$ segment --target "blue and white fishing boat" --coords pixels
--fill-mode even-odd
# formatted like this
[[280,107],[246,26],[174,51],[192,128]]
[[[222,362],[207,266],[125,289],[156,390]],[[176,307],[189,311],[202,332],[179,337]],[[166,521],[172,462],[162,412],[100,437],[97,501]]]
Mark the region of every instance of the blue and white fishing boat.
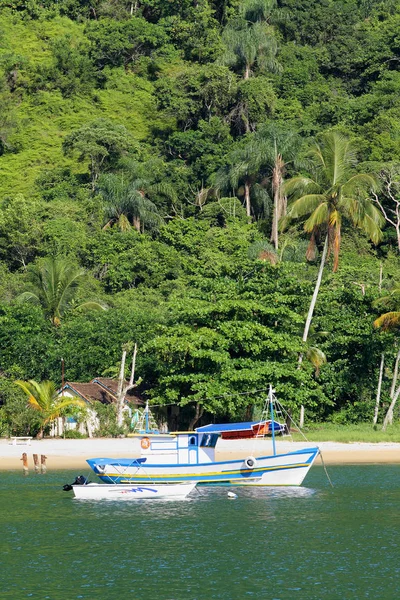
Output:
[[[319,453],[318,446],[284,453],[278,453],[275,437],[275,427],[271,427],[271,454],[255,458],[252,454],[239,459],[216,461],[216,447],[221,435],[221,426],[209,426],[207,431],[181,432],[150,435],[139,435],[141,448],[141,456],[137,458],[91,458],[86,461],[104,483],[131,484],[183,482],[195,481],[201,484],[215,484],[269,486],[297,486],[301,484]],[[269,400],[271,412],[271,422],[274,423],[274,396],[271,388]]]

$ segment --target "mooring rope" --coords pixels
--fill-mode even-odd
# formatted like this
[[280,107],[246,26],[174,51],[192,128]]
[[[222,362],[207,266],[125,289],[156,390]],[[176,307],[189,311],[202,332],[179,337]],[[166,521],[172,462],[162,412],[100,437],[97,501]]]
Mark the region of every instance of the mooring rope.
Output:
[[[293,419],[289,413],[290,412],[286,411],[284,407],[277,401],[277,405],[278,403],[280,411],[287,417],[285,418],[290,420],[290,421],[296,429],[298,433],[300,433],[306,442],[310,442],[309,441],[304,433]],[[319,447],[319,453],[321,458],[321,462],[326,476],[329,483],[332,488],[334,487],[327,470],[323,457],[321,449]]]
[[319,455],[320,453],[321,460],[324,470],[326,476],[332,488],[334,487],[332,482],[330,478],[327,470],[326,467],[321,450],[319,450]]

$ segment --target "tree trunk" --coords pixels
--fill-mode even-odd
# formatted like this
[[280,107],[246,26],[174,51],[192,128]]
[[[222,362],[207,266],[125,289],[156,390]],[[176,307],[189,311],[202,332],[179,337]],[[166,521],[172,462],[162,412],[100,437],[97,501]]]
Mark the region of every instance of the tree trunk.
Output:
[[333,249],[334,257],[333,272],[337,272],[338,267],[339,263],[339,257],[341,238],[341,232],[340,225],[336,225],[336,229],[334,239]]
[[397,241],[398,247],[399,253],[400,251],[400,224],[398,223],[396,227]]
[[300,413],[299,426],[301,430],[304,426],[304,407],[305,406],[301,405],[300,409]]
[[392,400],[396,389],[396,388],[398,376],[398,372],[400,359],[400,349],[397,353],[394,367],[393,376],[390,392],[390,397]]
[[92,191],[94,192],[96,188],[96,184],[98,177],[98,167],[96,162],[94,158],[92,156],[91,158],[91,171],[92,187]]
[[[328,246],[328,234],[325,239],[323,251],[318,275],[307,317],[303,334],[302,340],[304,343],[307,341],[314,310],[322,279],[323,272],[327,254]],[[302,428],[304,424],[304,406],[302,405],[300,409],[301,413],[300,412],[301,418],[300,427]],[[298,369],[301,365],[303,360],[303,352],[301,352],[299,356],[298,363]]]
[[282,175],[282,171],[284,163],[280,154],[278,154],[276,158],[272,174],[272,186],[274,202],[273,213],[273,217],[271,237],[271,241],[274,245],[276,250],[278,250],[278,229],[279,221],[283,214],[284,210],[284,202],[282,196],[282,186],[283,180]]
[[246,80],[248,80],[250,77],[251,68],[250,70],[250,64],[247,63],[245,67],[244,78]]
[[141,222],[140,217],[133,217],[133,225],[136,230],[140,233],[141,231]]
[[394,395],[384,420],[382,428],[382,431],[386,431],[387,425],[392,423],[393,417],[393,413],[395,405],[400,394],[400,386],[399,386]]
[[280,199],[279,178],[278,172],[277,174],[276,169],[274,167],[273,172],[272,180],[274,204],[273,209],[273,216],[271,236],[271,241],[274,245],[275,249],[278,250],[278,223],[279,219],[278,215]]
[[194,426],[199,420],[202,416],[204,411],[203,407],[197,402],[196,405],[196,409],[195,414],[193,418],[190,422],[188,428],[189,431],[192,431],[194,428]]
[[389,408],[385,417],[384,424],[386,423],[384,430],[388,424],[392,424],[393,420],[393,409],[397,399],[393,402],[394,397],[397,393],[396,388],[398,378],[398,374],[400,358],[400,350],[399,350],[396,357],[394,368],[392,383],[390,393],[391,404]]
[[118,427],[122,427],[123,421],[123,410],[124,400],[123,387],[125,367],[126,357],[126,350],[123,350],[121,361],[119,377],[118,381],[117,398],[116,406],[117,410],[117,423]]
[[381,354],[381,359],[379,375],[377,392],[375,408],[373,421],[373,425],[377,424],[379,409],[382,383],[384,366],[384,353]]
[[[328,247],[328,236],[326,236],[318,275],[312,298],[309,309],[306,321],[302,339],[304,343],[307,341],[310,327],[315,307],[316,302],[320,287],[322,279],[323,272],[326,259]],[[303,357],[303,353],[300,354],[299,360],[299,364],[301,364]]]
[[124,382],[125,378],[124,375],[125,371],[126,351],[124,350],[122,355],[120,372],[119,377],[116,403],[117,409],[117,425],[122,428],[123,424],[123,413],[124,403],[127,392],[138,385],[133,383],[134,379],[135,371],[135,367],[137,351],[137,344],[135,343],[132,359],[131,371],[130,378],[128,384],[124,386]]
[[246,180],[245,185],[245,199],[246,211],[247,217],[251,218],[251,211],[250,192],[250,185]]

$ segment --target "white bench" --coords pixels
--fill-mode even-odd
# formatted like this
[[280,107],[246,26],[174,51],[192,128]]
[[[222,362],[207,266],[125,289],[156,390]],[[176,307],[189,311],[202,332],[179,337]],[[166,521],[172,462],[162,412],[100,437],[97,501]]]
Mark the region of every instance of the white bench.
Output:
[[16,436],[11,436],[11,444],[13,445],[22,444],[31,445],[32,436],[24,436],[20,437]]

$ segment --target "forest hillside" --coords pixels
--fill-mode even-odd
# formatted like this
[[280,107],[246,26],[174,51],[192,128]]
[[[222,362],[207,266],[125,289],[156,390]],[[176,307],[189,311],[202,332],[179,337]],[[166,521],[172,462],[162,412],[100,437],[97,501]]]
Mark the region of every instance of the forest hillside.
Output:
[[248,419],[262,407],[269,383],[296,417],[302,404],[309,421],[330,420],[339,423],[373,420],[380,371],[382,382],[378,421],[382,421],[397,393],[400,309],[400,3],[394,0],[0,0],[0,432],[26,430],[26,399],[14,380],[50,380],[60,386],[62,358],[67,381],[86,382],[98,376],[118,376],[122,347],[138,346],[136,373],[140,380],[138,391],[155,405],[181,406],[180,427],[196,424],[203,414],[218,419]]

